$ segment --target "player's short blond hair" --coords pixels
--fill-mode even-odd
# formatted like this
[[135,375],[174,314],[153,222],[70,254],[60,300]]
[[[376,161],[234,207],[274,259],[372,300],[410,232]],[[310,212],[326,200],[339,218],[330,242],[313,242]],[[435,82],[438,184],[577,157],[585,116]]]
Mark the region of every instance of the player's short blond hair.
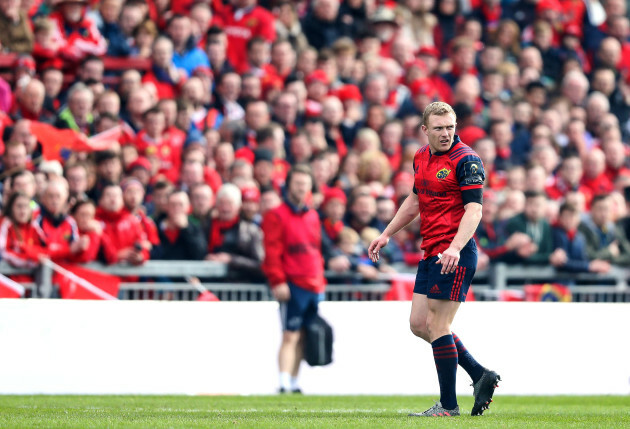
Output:
[[450,114],[456,119],[457,119],[455,112],[452,107],[448,104],[444,102],[438,102],[434,102],[428,105],[425,109],[423,115],[423,125],[427,126],[429,118],[434,115],[437,116],[444,116]]

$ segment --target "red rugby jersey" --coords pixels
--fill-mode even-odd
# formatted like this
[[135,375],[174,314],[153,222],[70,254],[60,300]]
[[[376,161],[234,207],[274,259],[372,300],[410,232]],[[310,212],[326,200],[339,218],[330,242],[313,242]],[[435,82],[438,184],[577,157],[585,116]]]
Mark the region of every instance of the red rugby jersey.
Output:
[[422,247],[425,251],[425,258],[434,256],[448,248],[458,230],[460,222],[465,211],[464,206],[471,201],[480,203],[485,175],[482,162],[478,155],[456,135],[452,146],[448,151],[431,154],[430,148],[427,144],[416,152],[413,163],[414,169],[414,193],[418,194],[421,226],[421,234],[423,238]]

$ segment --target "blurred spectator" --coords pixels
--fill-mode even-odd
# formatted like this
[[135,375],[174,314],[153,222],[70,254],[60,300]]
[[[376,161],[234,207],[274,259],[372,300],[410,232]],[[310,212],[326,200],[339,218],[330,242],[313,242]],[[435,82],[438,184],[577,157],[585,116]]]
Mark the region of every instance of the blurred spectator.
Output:
[[276,18],[275,21],[275,30],[279,40],[288,40],[295,51],[298,52],[308,47],[308,42],[302,30],[298,17],[296,6],[290,1],[283,0],[283,1],[277,3],[273,11]]
[[591,195],[597,195],[603,193],[610,193],[613,189],[613,184],[607,176],[606,173],[606,162],[604,152],[600,149],[594,148],[586,155],[584,163],[584,174],[582,178],[582,185],[590,190]]
[[[108,43],[107,55],[118,57],[124,57],[129,55],[131,51],[129,41],[131,33],[125,34],[122,29],[120,24],[123,20],[121,14],[123,7],[124,0],[104,0],[99,3],[98,13],[96,16],[97,23],[99,30]],[[127,12],[124,21],[128,21],[128,15],[130,10],[141,12],[139,8],[126,6]]]
[[22,142],[10,141],[5,145],[5,149],[2,158],[2,173],[5,174],[22,169],[27,168],[27,154],[25,145]]
[[626,237],[622,229],[618,227],[614,224],[612,216],[613,214],[611,197],[607,195],[596,195],[591,202],[590,216],[579,224],[579,231],[583,234],[585,241],[586,254],[590,260],[600,260],[623,266],[630,264],[630,243]]
[[214,77],[227,72],[234,71],[234,69],[228,58],[227,50],[228,46],[228,40],[224,29],[218,26],[211,26],[206,33],[206,52],[208,56]]
[[20,192],[14,192],[9,199],[3,211],[4,216],[0,225],[0,254],[1,258],[13,266],[22,267],[36,267],[39,263],[39,258],[46,255],[46,244],[43,237],[33,221],[32,216],[31,200],[28,196]]
[[59,113],[55,124],[56,128],[71,129],[82,132],[87,135],[92,135],[92,124],[94,119],[92,112],[94,101],[94,94],[85,84],[78,82],[71,87],[68,92],[68,106]]
[[42,236],[47,248],[47,253],[53,260],[60,261],[66,261],[75,255],[86,250],[89,246],[89,240],[79,237],[77,226],[74,220],[67,215],[68,185],[64,178],[57,178],[49,181],[42,190],[42,194],[40,212],[39,216],[35,219],[36,226]]
[[110,264],[125,262],[135,265],[141,264],[149,258],[149,252],[145,245],[147,241],[147,236],[137,218],[128,211],[124,209],[124,205],[122,189],[117,184],[109,183],[103,188],[96,214],[96,219],[102,223],[103,233],[102,242],[104,261]]
[[498,218],[498,212],[499,206],[495,192],[491,190],[486,190],[483,195],[482,219],[475,234],[475,239],[480,249],[480,259],[483,262],[478,262],[478,266],[486,268],[490,261],[498,262],[508,253],[523,245],[527,245],[530,241],[529,237],[523,233],[513,233],[508,240],[505,230],[506,226],[506,221]]
[[596,259],[589,261],[586,248],[586,243],[583,235],[578,229],[580,219],[578,210],[574,207],[565,203],[560,208],[559,224],[553,228],[553,234],[554,250],[551,254],[549,260],[552,265],[561,270],[573,272],[588,272],[605,273],[609,271],[611,265],[607,262],[602,260]]
[[168,197],[173,192],[174,188],[170,182],[162,180],[158,180],[153,189],[153,195],[150,213],[153,220],[159,226],[162,220],[167,216],[168,206]]
[[100,253],[103,234],[102,225],[95,218],[96,209],[94,203],[88,199],[79,199],[71,208],[70,213],[76,224],[80,240],[87,241],[87,246],[83,251],[76,254],[72,257],[72,262],[81,263],[86,263],[96,261]]
[[146,73],[142,79],[142,83],[151,83],[157,88],[158,99],[172,99],[178,94],[186,78],[186,73],[176,67],[173,61],[174,46],[172,41],[163,35],[155,39],[152,48],[152,67],[150,71]]
[[559,200],[565,197],[568,191],[576,191],[578,190],[588,197],[588,202],[592,197],[592,191],[581,184],[581,180],[583,176],[583,168],[581,159],[577,156],[569,156],[564,158],[561,165],[556,178],[551,186],[546,187],[546,194],[553,200]]
[[174,15],[169,21],[167,27],[167,32],[173,43],[174,50],[173,61],[176,67],[185,70],[189,77],[193,72],[198,66],[210,67],[210,63],[206,54],[204,51],[195,46],[195,41],[192,35],[191,21],[189,17],[182,15]]
[[181,191],[174,191],[167,196],[166,201],[167,206],[166,211],[166,217],[158,223],[158,227],[160,240],[160,245],[153,248],[151,255],[152,259],[167,260],[202,260],[206,254],[207,240],[202,234],[201,229],[193,223],[190,223],[188,219],[188,213],[190,209],[190,205],[188,197],[186,193]]
[[379,271],[375,265],[367,256],[367,254],[362,244],[358,233],[350,227],[344,227],[340,232],[336,242],[342,256],[348,258],[350,262],[350,268],[353,272],[357,272],[363,279],[370,280],[374,280],[378,279]]
[[262,219],[260,211],[261,202],[260,204],[261,196],[260,191],[253,181],[241,187],[242,199],[241,216],[243,220],[248,221],[260,226]]
[[18,95],[12,116],[14,120],[27,119],[36,121],[53,123],[55,117],[48,111],[44,110],[45,92],[45,88],[43,83],[36,79],[31,79],[22,89],[18,94]]
[[89,55],[93,55],[100,56],[104,55],[107,49],[107,43],[92,20],[84,15],[87,7],[87,1],[83,0],[61,0],[55,4],[55,11],[49,16],[54,25],[54,36],[56,43],[59,47],[59,54],[66,60],[77,62]]
[[549,257],[552,251],[553,244],[551,226],[546,220],[547,198],[543,192],[529,191],[525,193],[525,208],[523,213],[517,215],[509,220],[506,227],[506,232],[509,241],[514,234],[525,234],[530,238],[529,242],[518,247],[506,255],[506,260],[512,263],[541,264],[549,263]]
[[19,53],[30,53],[33,47],[33,35],[27,14],[21,9],[19,0],[2,0],[0,3],[0,45],[3,51]]
[[143,129],[137,134],[135,144],[139,154],[147,157],[156,159],[158,166],[157,174],[161,175],[173,183],[178,180],[181,161],[181,148],[177,142],[173,141],[170,135],[165,134],[166,123],[164,112],[157,107],[153,107],[144,112],[143,116],[144,122]]
[[88,168],[86,164],[78,162],[73,164],[67,164],[64,172],[64,176],[68,182],[69,188],[69,198],[70,206],[74,208],[75,202],[82,201],[88,198],[87,193],[89,187]]
[[260,204],[261,215],[265,216],[265,213],[279,206],[283,202],[277,190],[271,186],[261,187],[261,206]]
[[210,234],[208,242],[208,254],[205,259],[228,264],[230,278],[248,278],[262,280],[262,272],[260,266],[264,256],[262,231],[259,226],[242,218],[240,214],[242,203],[241,191],[234,184],[223,184],[217,193],[216,202],[217,217],[212,221]]
[[203,234],[204,237],[209,237],[212,220],[212,210],[214,206],[214,194],[211,187],[204,183],[199,183],[192,186],[189,190],[191,208],[191,212],[189,216],[189,222],[194,224],[199,227]]
[[311,46],[318,50],[331,45],[338,39],[343,36],[349,35],[346,27],[339,19],[339,14],[340,0],[315,0],[312,9],[302,20],[302,26],[303,32]]
[[96,169],[96,178],[94,186],[88,191],[88,196],[94,201],[100,201],[100,197],[105,185],[112,183],[117,184],[120,182],[122,173],[122,164],[120,158],[116,152],[109,150],[94,152],[94,162]]
[[121,188],[123,192],[123,201],[125,210],[137,218],[146,237],[146,241],[142,243],[142,248],[150,250],[155,246],[159,244],[159,239],[156,225],[151,218],[147,217],[143,203],[145,196],[145,190],[143,185],[138,179],[131,177],[126,177],[121,183]]
[[256,37],[260,37],[272,43],[276,38],[273,15],[267,10],[257,5],[257,0],[231,0],[229,5],[225,6],[221,17],[224,25],[224,29],[228,39],[228,59],[237,72],[241,73],[247,71],[246,48],[247,41]]

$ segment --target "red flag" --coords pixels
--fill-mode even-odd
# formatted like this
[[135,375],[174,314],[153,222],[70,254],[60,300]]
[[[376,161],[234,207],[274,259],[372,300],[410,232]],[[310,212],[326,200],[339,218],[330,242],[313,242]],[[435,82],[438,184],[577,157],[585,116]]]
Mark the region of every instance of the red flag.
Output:
[[117,126],[111,129],[88,138],[83,134],[70,129],[58,129],[48,124],[32,121],[31,124],[31,131],[41,144],[43,158],[47,160],[56,160],[62,162],[62,148],[69,152],[90,152],[104,150],[108,149],[117,144],[122,132],[121,126]]
[[200,294],[197,299],[197,301],[209,301],[213,302],[220,301],[217,296],[210,291],[205,291],[200,293]]
[[53,268],[56,272],[56,281],[59,285],[61,297],[64,299],[82,299],[105,300],[116,300],[118,294],[120,283],[120,278],[116,276],[89,269],[76,265],[67,265],[61,266],[53,264]]
[[56,160],[62,162],[61,150],[64,149],[72,151],[76,140],[80,139],[80,134],[73,130],[69,129],[60,130],[48,124],[35,121],[32,120],[30,130],[42,146],[42,155],[45,160]]
[[20,298],[24,296],[25,292],[25,287],[0,273],[0,298]]

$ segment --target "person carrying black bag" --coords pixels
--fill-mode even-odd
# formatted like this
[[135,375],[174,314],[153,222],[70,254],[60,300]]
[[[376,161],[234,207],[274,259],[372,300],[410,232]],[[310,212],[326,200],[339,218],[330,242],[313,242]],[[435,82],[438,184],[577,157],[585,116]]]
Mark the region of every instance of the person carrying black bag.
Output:
[[[297,165],[291,169],[287,176],[284,202],[265,214],[262,225],[264,236],[265,258],[261,267],[268,279],[273,295],[279,302],[283,333],[279,354],[279,369],[280,393],[301,393],[298,383],[298,376],[300,364],[304,356],[305,331],[321,332],[321,328],[315,328],[312,324],[318,317],[318,304],[324,297],[325,286],[324,269],[324,262],[321,249],[321,225],[317,212],[308,206],[314,183],[309,165]],[[312,334],[309,339],[314,340]],[[317,345],[315,349],[322,349]]]

